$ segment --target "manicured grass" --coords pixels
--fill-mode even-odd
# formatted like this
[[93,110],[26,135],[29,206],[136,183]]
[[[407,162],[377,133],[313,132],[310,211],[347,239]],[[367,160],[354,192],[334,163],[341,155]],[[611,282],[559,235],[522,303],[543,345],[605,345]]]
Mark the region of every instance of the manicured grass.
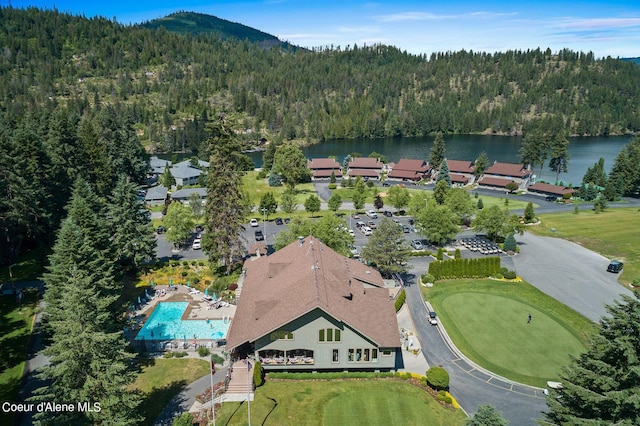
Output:
[[[260,199],[263,194],[267,192],[272,192],[275,197],[278,204],[282,194],[286,188],[285,186],[275,187],[270,187],[268,184],[268,179],[256,179],[258,172],[256,171],[251,171],[246,173],[243,179],[243,190],[249,194],[251,204],[257,207],[260,203]],[[303,206],[306,199],[311,195],[317,194],[312,183],[306,183],[304,184],[298,184],[295,188],[297,192],[296,201],[300,209],[304,210]],[[263,218],[262,213],[256,212],[250,217]],[[271,215],[268,219],[272,219],[276,215]]]
[[[516,381],[536,386],[543,387],[548,380],[557,380],[560,368],[569,363],[569,354],[577,355],[585,350],[588,332],[594,329],[594,323],[525,282],[518,283],[489,280],[453,280],[449,281],[438,281],[434,287],[423,289],[423,293],[438,313],[441,322],[459,349],[477,364],[495,373]],[[532,323],[527,323],[528,314],[532,314]]]
[[[510,194],[507,198],[508,198],[508,205],[505,205],[505,198],[504,194],[497,196],[489,196],[479,195],[479,198],[482,198],[484,208],[490,207],[494,205],[497,205],[502,208],[506,207],[510,210],[524,210],[529,202],[522,201],[518,199],[518,195],[514,194]],[[470,191],[474,204],[477,204],[477,200],[473,195],[473,191]],[[534,209],[540,206],[534,203]]]
[[130,388],[139,390],[143,393],[144,398],[141,409],[144,420],[143,425],[152,425],[154,421],[174,396],[194,381],[209,373],[209,363],[205,360],[190,358],[184,359],[153,359],[145,360],[136,381]]
[[[443,407],[428,393],[406,382],[390,380],[332,380],[330,381],[268,381],[261,387],[256,390],[255,399],[251,404],[251,417],[252,423],[264,425],[404,425],[462,425],[466,417],[461,410]],[[223,403],[217,420],[217,424],[247,424],[247,403]]]
[[558,237],[573,241],[608,258],[621,260],[625,262],[624,268],[620,278],[622,283],[629,283],[636,279],[640,280],[640,238],[640,211],[635,208],[610,208],[597,215],[592,211],[580,211],[579,215],[571,212],[540,215],[541,225],[528,228],[530,232],[540,235]]
[[[23,373],[29,339],[32,329],[33,321],[37,306],[37,291],[25,291],[22,303],[18,304],[14,296],[0,296],[0,402],[17,402],[20,384]],[[6,425],[13,424],[13,414],[0,411],[0,424]]]

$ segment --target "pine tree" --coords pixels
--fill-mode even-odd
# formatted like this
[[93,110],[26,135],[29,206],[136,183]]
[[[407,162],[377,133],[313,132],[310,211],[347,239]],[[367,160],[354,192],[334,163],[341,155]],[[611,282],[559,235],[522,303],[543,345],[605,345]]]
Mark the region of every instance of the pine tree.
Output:
[[437,183],[441,181],[445,181],[446,182],[448,187],[450,188],[451,186],[451,180],[450,173],[446,159],[444,159],[441,163],[436,182]]
[[436,166],[441,164],[445,157],[446,149],[445,144],[442,133],[438,132],[435,137],[434,142],[430,151],[429,163],[432,167],[436,167]]
[[437,204],[442,205],[445,203],[446,196],[449,190],[449,186],[448,186],[446,181],[444,180],[440,180],[436,185],[434,189],[433,196]]
[[[111,229],[112,241],[117,254],[120,267],[125,271],[136,271],[146,262],[155,258],[156,241],[154,237],[149,213],[137,196],[137,185],[127,182],[125,178],[121,177],[115,187],[108,206],[109,214],[109,224]],[[200,204],[200,199],[198,195],[198,204]]]
[[165,169],[163,173],[159,176],[158,181],[161,185],[167,188],[171,188],[176,182],[171,172],[169,164],[168,163],[165,165]]
[[556,173],[556,182],[559,182],[559,174],[562,172],[567,172],[567,167],[569,160],[568,146],[569,142],[563,133],[558,133],[553,139],[551,147],[551,154],[549,164],[550,169]]
[[535,218],[535,214],[533,204],[532,202],[529,202],[525,208],[524,212],[524,216],[525,222],[529,223],[533,221]]
[[601,318],[597,334],[592,337],[590,347],[578,357],[572,357],[569,365],[563,368],[560,375],[562,385],[561,389],[550,389],[547,399],[549,411],[543,414],[551,424],[629,424],[640,424],[640,400],[638,396],[640,361],[640,292],[635,291],[633,297],[621,295],[622,301],[607,307],[608,316]]
[[503,248],[504,251],[509,252],[509,251],[514,252],[516,251],[517,245],[514,235],[512,233],[507,235],[504,241]]
[[210,264],[217,265],[220,261],[226,266],[227,272],[231,271],[234,257],[244,252],[243,236],[241,232],[249,210],[248,195],[241,190],[244,165],[244,160],[234,134],[228,126],[223,115],[219,115],[217,119],[212,121],[208,130],[210,135],[208,150],[211,154],[210,161],[211,167],[207,176],[207,198],[205,208],[205,224],[206,232],[203,236],[203,249],[208,252]]
[[474,166],[474,170],[473,172],[477,179],[478,178],[479,178],[489,166],[489,158],[486,152],[482,151],[479,155],[475,162]]
[[380,221],[375,232],[369,237],[369,241],[362,249],[361,256],[374,263],[384,276],[388,276],[393,273],[400,273],[406,271],[406,262],[411,251],[407,242],[403,237],[402,229],[386,217]]
[[384,206],[384,202],[380,194],[376,194],[376,196],[374,199],[374,208],[377,210],[381,210]]

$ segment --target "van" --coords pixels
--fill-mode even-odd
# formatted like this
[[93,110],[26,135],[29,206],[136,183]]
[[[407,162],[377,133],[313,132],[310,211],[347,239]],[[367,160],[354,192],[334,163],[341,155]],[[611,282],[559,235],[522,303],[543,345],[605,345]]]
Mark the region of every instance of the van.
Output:
[[623,268],[623,263],[619,261],[611,261],[607,268],[607,271],[610,272],[615,273],[619,273]]

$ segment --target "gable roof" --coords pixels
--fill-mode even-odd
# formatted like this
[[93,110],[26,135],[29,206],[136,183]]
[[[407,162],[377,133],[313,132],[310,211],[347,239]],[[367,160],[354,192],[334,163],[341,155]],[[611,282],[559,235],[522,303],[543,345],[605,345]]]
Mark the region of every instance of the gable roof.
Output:
[[376,158],[358,157],[349,162],[348,166],[349,168],[368,169],[382,169],[383,163]]
[[469,178],[467,176],[457,173],[450,173],[450,176],[451,182],[456,183],[461,183],[466,184],[469,182]]
[[171,194],[171,198],[175,200],[184,199],[188,199],[192,193],[196,193],[202,198],[206,198],[207,194],[207,188],[183,188],[175,191]]
[[485,171],[485,175],[493,175],[513,177],[523,178],[528,176],[532,173],[523,164],[503,163],[496,161],[492,166],[488,167]]
[[311,170],[322,169],[335,169],[340,170],[341,166],[335,159],[331,158],[313,158],[308,162],[308,166]]
[[[301,241],[292,243],[269,256],[246,260],[244,267],[246,272],[237,309],[227,336],[227,347],[230,351],[246,342],[251,342],[318,308],[357,331],[381,347],[400,347],[394,304],[378,271],[355,260],[343,257],[310,235]],[[365,283],[374,287],[365,288]]]
[[572,193],[576,191],[571,188],[565,186],[548,184],[548,183],[539,182],[527,187],[528,191],[538,192],[548,194],[564,195],[566,193]]
[[168,189],[161,185],[160,185],[149,188],[146,193],[145,198],[146,201],[163,200],[167,198]]
[[357,169],[353,168],[355,169],[349,169],[347,175],[350,176],[354,176],[371,177],[375,178],[379,177],[380,170],[372,169]]
[[483,176],[478,182],[479,185],[491,186],[504,188],[505,187],[510,183],[515,183],[512,179],[495,177],[491,177]]
[[187,179],[197,177],[201,175],[202,171],[187,164],[182,164],[173,166],[170,170],[173,177],[176,178]]
[[413,171],[421,173],[425,173],[428,171],[428,167],[425,161],[417,159],[410,159],[402,158],[394,165],[393,170],[400,170]]
[[474,163],[470,161],[458,160],[451,160],[447,159],[447,165],[450,172],[464,173],[469,174],[473,174],[475,167]]

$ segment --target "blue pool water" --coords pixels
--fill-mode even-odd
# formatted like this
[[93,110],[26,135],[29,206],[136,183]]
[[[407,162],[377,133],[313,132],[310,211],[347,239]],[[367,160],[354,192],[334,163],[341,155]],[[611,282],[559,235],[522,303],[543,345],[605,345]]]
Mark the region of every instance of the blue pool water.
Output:
[[159,302],[146,322],[136,336],[135,340],[160,340],[201,339],[221,339],[225,338],[230,324],[222,320],[182,320],[181,318],[189,303],[187,302]]

